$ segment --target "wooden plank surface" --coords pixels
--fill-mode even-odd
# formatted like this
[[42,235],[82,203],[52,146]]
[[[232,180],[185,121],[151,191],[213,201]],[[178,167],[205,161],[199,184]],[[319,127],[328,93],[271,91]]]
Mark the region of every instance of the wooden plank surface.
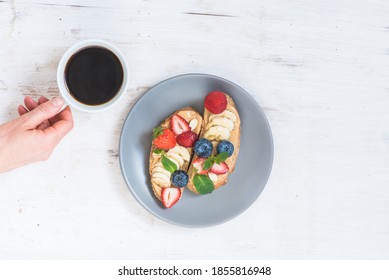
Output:
[[[130,70],[129,90],[121,103],[111,110],[97,114],[74,111],[75,129],[58,147],[50,161],[33,165],[0,175],[0,258],[6,258],[181,259],[244,258],[291,259],[389,259],[389,2],[384,0],[309,1],[305,0],[285,1],[177,1],[68,1],[50,0],[32,1],[0,0],[0,123],[17,117],[16,109],[25,95],[54,97],[59,95],[55,79],[57,63],[66,49],[79,40],[94,38],[108,40],[122,50],[128,62]],[[272,128],[275,145],[275,161],[269,182],[261,196],[251,208],[234,220],[216,227],[201,229],[180,228],[158,220],[143,209],[130,194],[121,175],[118,158],[118,142],[123,121],[136,100],[155,83],[172,76],[192,72],[210,73],[232,80],[250,92],[264,109]]]

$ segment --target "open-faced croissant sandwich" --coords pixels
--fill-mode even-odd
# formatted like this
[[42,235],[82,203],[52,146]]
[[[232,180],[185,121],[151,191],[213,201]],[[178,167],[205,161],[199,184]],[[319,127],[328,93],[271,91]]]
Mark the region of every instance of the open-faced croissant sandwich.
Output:
[[227,183],[228,175],[233,172],[239,151],[240,141],[240,118],[232,98],[228,95],[219,91],[214,91],[207,95],[204,102],[204,114],[202,118],[191,106],[177,111],[163,121],[161,125],[153,130],[153,143],[151,148],[149,170],[153,192],[166,208],[170,208],[181,198],[185,185],[195,194],[204,194],[209,193]]

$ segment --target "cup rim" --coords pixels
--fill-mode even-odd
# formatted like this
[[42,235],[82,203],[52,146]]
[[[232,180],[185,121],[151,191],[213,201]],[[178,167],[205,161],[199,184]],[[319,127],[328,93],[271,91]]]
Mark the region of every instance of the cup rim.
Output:
[[[64,99],[70,106],[86,112],[93,112],[102,111],[107,109],[111,107],[119,101],[124,95],[127,90],[128,84],[128,68],[126,60],[123,54],[115,46],[108,42],[103,40],[97,39],[89,39],[78,42],[70,47],[62,56],[59,62],[57,69],[57,84],[61,95]],[[122,66],[123,70],[123,80],[122,85],[119,90],[117,94],[109,101],[103,104],[97,105],[87,105],[80,102],[73,97],[70,93],[66,85],[65,76],[65,69],[68,62],[71,57],[76,53],[83,49],[94,46],[99,47],[105,48],[115,54],[119,60]]]

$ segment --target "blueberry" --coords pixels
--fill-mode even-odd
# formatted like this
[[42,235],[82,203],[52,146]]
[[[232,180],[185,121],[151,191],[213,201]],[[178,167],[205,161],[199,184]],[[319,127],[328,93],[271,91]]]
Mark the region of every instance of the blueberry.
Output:
[[227,152],[230,157],[233,154],[234,150],[234,146],[231,142],[226,140],[222,140],[217,146],[217,151],[218,153]]
[[202,138],[195,142],[194,149],[195,153],[200,157],[207,158],[211,155],[213,150],[213,146],[211,142],[208,140],[204,138]]
[[175,170],[171,177],[172,184],[177,187],[181,188],[186,186],[188,182],[189,178],[186,172],[181,170],[177,170],[176,172]]

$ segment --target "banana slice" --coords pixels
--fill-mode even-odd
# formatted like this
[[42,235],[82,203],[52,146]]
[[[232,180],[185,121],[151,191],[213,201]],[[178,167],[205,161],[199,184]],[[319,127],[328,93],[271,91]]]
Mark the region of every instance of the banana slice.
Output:
[[160,173],[170,177],[171,175],[171,173],[162,167],[158,166],[157,166],[152,170],[153,174],[156,173]]
[[171,185],[170,181],[167,182],[165,179],[157,178],[159,177],[155,177],[151,179],[151,182],[163,188],[170,187]]
[[212,119],[220,117],[224,117],[229,119],[233,122],[235,123],[236,119],[237,119],[235,114],[232,112],[228,110],[223,111],[222,113],[218,114],[211,114],[208,121],[210,122]]
[[178,164],[178,169],[184,164],[184,160],[179,154],[168,151],[170,152],[166,153],[166,157],[173,161],[173,162]]
[[[180,166],[176,159],[173,158],[171,154],[170,155],[166,154],[166,157],[170,160],[175,164],[176,164],[177,168],[177,171],[180,167]],[[174,155],[176,155],[175,153]],[[179,157],[178,155],[177,157]],[[181,159],[182,161],[182,158]]]
[[232,131],[234,127],[234,123],[232,120],[225,117],[215,117],[217,118],[213,118],[207,125],[206,129],[208,129],[214,126],[221,126],[226,128],[231,131]]
[[163,180],[164,180],[164,181],[167,185],[169,181],[170,183],[170,176],[167,175],[162,173],[157,172],[152,174],[152,178],[157,178]]
[[228,140],[230,136],[230,130],[227,129],[227,128],[220,126],[215,126],[213,127],[212,127],[208,130],[205,133],[203,137],[211,141],[215,140],[218,141],[224,140]]
[[175,146],[175,147],[169,150],[168,153],[170,152],[175,153],[176,153],[180,156],[186,161],[189,162],[190,158],[190,155],[187,149],[181,146]]

